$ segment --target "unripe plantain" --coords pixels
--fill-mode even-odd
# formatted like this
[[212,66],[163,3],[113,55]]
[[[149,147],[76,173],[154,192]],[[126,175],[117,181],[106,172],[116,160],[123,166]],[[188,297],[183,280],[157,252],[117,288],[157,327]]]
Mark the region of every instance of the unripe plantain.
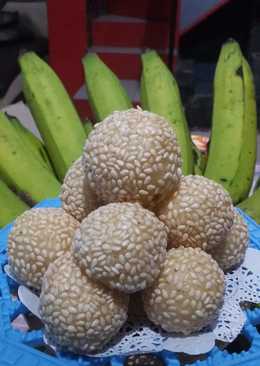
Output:
[[44,199],[55,197],[59,194],[60,188],[60,184],[48,168],[43,166],[35,156],[28,150],[12,125],[5,115],[6,114],[0,112],[0,175],[7,185],[13,189],[29,203],[32,205]]
[[205,172],[205,176],[223,185],[230,194],[234,203],[239,202],[247,197],[251,187],[254,171],[256,156],[256,104],[253,77],[249,66],[242,54],[238,43],[232,40],[228,40],[222,47],[215,74],[214,83],[214,94],[213,113],[212,130],[209,151],[208,160]]
[[119,111],[126,110],[132,107],[132,103],[127,94],[120,81],[117,77],[99,57],[96,53],[89,53],[82,60],[84,69],[88,99],[95,117],[97,121],[101,121],[115,111]]
[[182,165],[182,170],[184,175],[192,174],[194,169],[194,161],[191,138],[183,107],[179,90],[177,83],[170,71],[155,51],[149,51],[142,55],[142,61],[143,69],[141,79],[141,101],[143,109],[147,110],[162,116],[173,126],[177,136],[178,141],[180,145],[183,164]]
[[22,82],[24,95],[42,137],[51,160],[59,179],[63,179],[68,169],[74,161],[80,157],[86,137],[83,126],[70,98],[61,81],[52,68],[43,60],[33,52],[27,52],[20,57],[19,62],[21,69]]
[[0,227],[2,227],[8,224],[21,214],[26,210],[30,208],[19,198],[19,197],[14,194],[2,180],[0,180],[0,199],[1,203],[0,208]]

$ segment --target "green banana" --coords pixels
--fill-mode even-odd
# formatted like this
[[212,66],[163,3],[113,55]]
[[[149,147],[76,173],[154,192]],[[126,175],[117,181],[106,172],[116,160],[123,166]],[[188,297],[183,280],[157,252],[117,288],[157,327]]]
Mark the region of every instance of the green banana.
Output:
[[60,180],[62,181],[68,169],[77,158],[81,155],[86,137],[82,123],[70,98],[61,81],[50,66],[33,52],[28,52],[19,57],[19,63],[21,71],[23,90],[24,95],[44,142],[53,166]]
[[82,61],[85,75],[86,87],[88,95],[88,99],[93,113],[97,122],[101,121],[110,114],[115,111],[122,110],[126,110],[132,107],[131,101],[117,76],[111,71],[99,57],[96,53],[89,53],[84,57]]
[[59,195],[60,191],[60,184],[51,172],[41,164],[35,155],[29,151],[4,113],[0,112],[0,175],[7,185],[23,198],[27,202],[32,205],[44,199],[55,197]]
[[30,151],[38,157],[38,160],[54,174],[55,174],[52,167],[46,150],[41,140],[37,138],[34,134],[25,127],[23,125],[16,117],[8,116],[9,119],[13,125],[16,129],[17,132],[23,140],[23,141]]
[[260,224],[260,188],[257,188],[253,194],[248,198],[243,201],[236,206],[243,210],[246,214],[250,216],[259,224]]
[[239,165],[241,165],[234,180],[231,185],[231,188],[234,193],[234,202],[240,202],[248,197],[253,182],[254,176],[255,166],[257,155],[257,115],[254,80],[251,69],[247,61],[243,57],[242,69],[243,67],[244,93],[244,120],[243,137],[242,146]]
[[251,187],[253,178],[256,158],[256,140],[257,136],[256,109],[256,104],[253,78],[249,65],[243,56],[238,43],[233,40],[230,40],[222,46],[215,73],[214,82],[214,92],[213,115],[211,138],[209,148],[208,160],[205,172],[205,176],[221,184],[230,194],[234,203],[238,203],[247,197]]
[[141,56],[143,69],[141,79],[141,103],[143,109],[156,113],[166,118],[174,128],[180,145],[183,163],[182,170],[184,175],[192,174],[194,171],[194,162],[192,146],[192,142],[182,103],[178,85],[172,74],[166,65],[155,51],[148,51]]
[[15,195],[1,179],[0,181],[0,199],[1,203],[0,208],[0,226],[1,228],[11,222],[18,216],[24,212],[25,210],[29,209],[29,205],[28,207],[19,197]]

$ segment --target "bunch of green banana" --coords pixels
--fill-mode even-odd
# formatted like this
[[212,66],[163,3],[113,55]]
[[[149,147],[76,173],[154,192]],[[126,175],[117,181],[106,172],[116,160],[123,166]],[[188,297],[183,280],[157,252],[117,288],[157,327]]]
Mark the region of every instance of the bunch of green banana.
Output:
[[8,119],[4,113],[0,111],[0,177],[8,186],[18,194],[27,202],[32,205],[44,199],[55,197],[60,193],[60,184],[48,167],[41,162],[36,154],[32,154],[31,150],[24,143],[16,129]]
[[143,109],[156,113],[166,118],[171,124],[175,130],[181,149],[183,164],[182,169],[184,175],[193,174],[194,170],[194,162],[192,142],[182,103],[178,85],[172,74],[166,65],[155,51],[148,51],[142,55],[142,66],[143,68],[141,78],[141,102]]
[[45,168],[47,168],[54,174],[55,174],[52,167],[46,150],[44,145],[40,139],[35,136],[32,132],[25,127],[23,125],[19,120],[15,117],[8,116],[8,117],[10,121],[16,129],[17,133],[19,134],[21,138],[24,143],[32,153],[33,154],[38,157],[38,160],[43,164]]
[[0,203],[1,201],[0,208],[0,226],[1,228],[11,222],[19,215],[29,208],[18,196],[14,194],[2,180],[0,180]]
[[132,107],[131,101],[117,76],[107,67],[97,54],[93,53],[89,53],[82,60],[84,69],[87,93],[88,93],[88,99],[93,113],[95,117],[96,121],[101,121],[110,114],[115,111],[126,110]]
[[19,57],[19,62],[21,69],[22,82],[24,95],[44,142],[53,166],[58,177],[62,181],[68,169],[71,165],[81,154],[85,142],[86,136],[83,126],[70,98],[62,83],[52,68],[43,60],[33,52],[28,52]]
[[213,115],[211,137],[207,164],[205,172],[205,176],[221,184],[230,194],[234,203],[237,203],[243,200],[248,196],[253,180],[256,157],[257,120],[256,115],[256,103],[253,77],[249,66],[242,54],[238,43],[233,40],[230,40],[222,46],[215,73],[214,82],[214,92]]

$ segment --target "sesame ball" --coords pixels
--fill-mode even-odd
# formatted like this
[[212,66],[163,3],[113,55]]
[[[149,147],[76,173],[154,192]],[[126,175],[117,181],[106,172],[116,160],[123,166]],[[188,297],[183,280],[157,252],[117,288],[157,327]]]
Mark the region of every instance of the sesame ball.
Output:
[[221,268],[225,271],[229,271],[241,263],[244,258],[246,250],[248,246],[248,230],[247,226],[245,222],[239,213],[235,210],[234,217],[234,222],[231,229],[227,235],[226,239],[215,248],[214,248],[209,252],[218,263]]
[[60,208],[34,208],[27,211],[17,218],[10,233],[8,240],[8,259],[11,272],[18,281],[37,290],[40,290],[43,276],[49,264],[70,249],[75,232],[80,223]]
[[66,174],[63,183],[61,187],[61,192],[60,197],[62,204],[63,209],[77,220],[81,222],[91,211],[97,208],[97,200],[95,195],[93,191],[88,184],[85,176],[81,157],[74,162]]
[[128,296],[109,289],[100,284],[89,279],[77,265],[72,255],[68,252],[59,258],[49,266],[47,271],[44,275],[42,289],[40,297],[40,312],[41,318],[44,324],[45,334],[49,342],[59,348],[80,354],[85,354],[97,351],[104,345],[116,334],[127,319]]
[[154,214],[136,203],[112,203],[101,207],[91,213],[84,219],[76,233],[73,244],[73,252],[76,259],[80,265],[82,265],[89,277],[102,282],[108,286],[129,293],[137,292],[152,284],[159,274],[166,255],[167,239],[167,228]]
[[159,208],[158,213],[159,218],[169,227],[169,248],[181,246],[190,247],[199,247],[205,250],[209,250],[222,242],[231,228],[234,216],[233,207],[231,198],[221,185],[209,179],[202,176],[192,175],[182,177],[178,191],[172,195],[171,199],[165,204]]
[[187,335],[200,330],[211,323],[215,318],[223,302],[224,290],[224,275],[217,263],[210,255],[198,248],[190,248],[180,247],[176,249],[174,248],[167,253],[167,257],[160,275],[156,282],[152,287],[145,290],[143,295],[144,307],[146,313],[150,320],[164,329],[169,332],[175,332]]
[[114,202],[138,202],[146,208],[153,209],[160,202],[167,198],[171,193],[177,189],[181,175],[181,155],[175,132],[165,119],[153,113],[137,109],[131,109],[124,111],[116,111],[99,123],[91,133],[84,147],[83,162],[86,175],[99,200],[103,204]]

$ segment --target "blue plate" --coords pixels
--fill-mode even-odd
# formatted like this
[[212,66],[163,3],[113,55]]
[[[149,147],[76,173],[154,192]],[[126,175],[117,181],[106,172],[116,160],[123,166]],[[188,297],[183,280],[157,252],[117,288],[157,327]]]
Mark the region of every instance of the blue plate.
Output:
[[[40,350],[45,347],[43,340],[43,335],[42,330],[34,330],[27,332],[19,331],[12,326],[12,321],[20,314],[25,314],[29,311],[21,304],[19,300],[13,300],[11,294],[17,285],[4,273],[3,268],[7,261],[6,249],[8,236],[13,224],[9,224],[4,229],[0,230],[0,334],[0,366],[77,366],[100,365],[123,366],[125,357],[116,357],[96,359],[85,357],[79,357],[69,354],[60,354],[53,356]],[[216,347],[209,353],[206,360],[189,363],[189,366],[240,366],[260,366],[260,335],[257,329],[260,322],[260,309],[246,310],[247,321],[243,329],[242,334],[249,340],[250,344],[249,350],[231,354]],[[242,211],[239,211],[246,221],[248,225],[250,234],[250,246],[260,250],[260,226]],[[180,363],[178,354],[163,351],[157,355],[165,361],[165,365],[172,366],[180,366]],[[35,207],[60,207],[60,199],[50,199],[40,203]]]

